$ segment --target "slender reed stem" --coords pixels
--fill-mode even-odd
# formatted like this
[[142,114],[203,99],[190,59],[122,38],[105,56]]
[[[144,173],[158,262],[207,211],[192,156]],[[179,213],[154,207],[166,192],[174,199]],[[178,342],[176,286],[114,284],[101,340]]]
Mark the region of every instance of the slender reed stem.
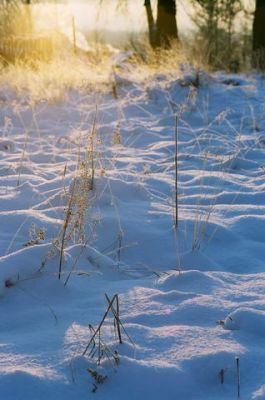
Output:
[[237,396],[239,400],[240,397],[240,361],[239,357],[236,357],[236,361],[237,375]]
[[175,223],[176,229],[178,226],[178,117],[176,114],[175,127]]
[[91,160],[91,190],[93,190],[94,186],[95,165],[94,154],[94,142],[96,127],[98,111],[98,103],[96,103],[96,108],[94,117],[93,122],[90,138],[90,142]]

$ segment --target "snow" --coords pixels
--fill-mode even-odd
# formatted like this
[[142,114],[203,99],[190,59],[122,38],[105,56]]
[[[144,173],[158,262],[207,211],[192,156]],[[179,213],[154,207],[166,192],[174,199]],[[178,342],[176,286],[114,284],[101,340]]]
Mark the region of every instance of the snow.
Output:
[[[0,87],[0,227],[0,397],[6,400],[51,399],[143,399],[237,399],[237,379],[236,356],[240,361],[241,399],[265,399],[264,369],[265,365],[264,337],[265,325],[264,216],[265,160],[265,87],[263,78],[253,73],[248,75],[208,74],[188,66],[182,66],[181,73],[169,76],[160,74],[146,79],[131,78],[131,66],[122,66],[131,54],[125,53],[115,57],[122,68],[116,70],[111,79],[117,86],[118,99],[108,93],[69,90],[61,101],[43,101],[32,105],[25,96],[17,95],[7,84]],[[109,350],[118,352],[119,364],[107,358],[97,365],[97,356],[82,355],[91,337],[89,323],[96,329],[107,307],[105,293],[111,298],[117,293],[120,301],[120,318],[129,337],[122,331],[123,344],[119,344],[113,330],[113,318],[109,315],[102,329],[102,337]],[[177,113],[178,120],[179,214],[178,228],[174,227],[175,149],[175,119]],[[91,157],[90,136],[97,105],[98,109],[94,147],[95,181],[91,191]],[[70,221],[66,228],[63,259],[60,252],[65,221],[70,210]],[[96,383],[88,368],[107,377],[102,384]],[[62,279],[58,279],[60,260],[62,264]]]

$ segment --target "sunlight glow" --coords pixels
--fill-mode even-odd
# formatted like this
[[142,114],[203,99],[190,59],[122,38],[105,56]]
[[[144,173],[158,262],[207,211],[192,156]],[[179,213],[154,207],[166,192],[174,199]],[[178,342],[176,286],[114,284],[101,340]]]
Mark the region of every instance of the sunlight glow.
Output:
[[[122,8],[118,6],[118,0],[107,1],[91,0],[89,2],[73,1],[69,0],[67,4],[38,4],[34,5],[34,14],[37,22],[36,23],[38,29],[46,29],[64,28],[70,25],[73,16],[78,27],[82,32],[87,32],[95,30],[120,31],[129,31],[133,32],[144,31],[147,29],[145,9],[142,1],[136,2],[128,1],[126,5]],[[190,18],[191,6],[187,3],[180,2],[178,10],[178,20],[181,21],[180,29],[184,31],[188,29],[192,29],[193,25]],[[154,1],[154,8],[154,12],[156,9]]]

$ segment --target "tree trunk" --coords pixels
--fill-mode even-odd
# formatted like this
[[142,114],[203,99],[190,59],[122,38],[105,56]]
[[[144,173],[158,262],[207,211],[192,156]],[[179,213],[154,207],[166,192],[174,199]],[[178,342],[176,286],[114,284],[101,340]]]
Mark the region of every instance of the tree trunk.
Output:
[[149,40],[150,44],[153,48],[157,47],[158,44],[157,41],[156,26],[154,22],[153,14],[151,5],[150,0],[145,0],[144,5],[146,9],[147,20],[148,22],[149,36]]
[[178,40],[178,33],[176,17],[176,0],[158,0],[157,9],[157,20],[155,24],[150,0],[145,0],[144,5],[146,9],[146,13],[147,17],[149,33],[149,39],[150,45],[154,48],[161,46],[161,47],[170,48],[172,40]]
[[157,17],[157,41],[158,45],[168,48],[171,46],[171,42],[178,39],[178,33],[176,17],[176,0],[158,0]]
[[253,66],[258,68],[265,69],[265,0],[256,0],[256,7],[254,16],[253,27]]

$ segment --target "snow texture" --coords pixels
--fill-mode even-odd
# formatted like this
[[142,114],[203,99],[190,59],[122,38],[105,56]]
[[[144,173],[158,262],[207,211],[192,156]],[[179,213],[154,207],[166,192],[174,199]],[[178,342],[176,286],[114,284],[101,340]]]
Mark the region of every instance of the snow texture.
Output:
[[[132,81],[125,67],[115,74],[118,95],[68,91],[63,102],[51,104],[44,101],[34,106],[18,96],[7,86],[0,88],[0,308],[0,399],[9,400],[135,399],[171,400],[181,399],[224,400],[237,398],[236,356],[240,359],[241,399],[265,399],[265,248],[264,244],[265,202],[265,81],[257,75],[229,75],[218,73],[211,76],[184,66],[181,76],[170,77],[159,75],[149,80]],[[114,335],[111,317],[107,318],[102,334],[107,345],[118,352],[119,366],[105,358],[99,367],[95,358],[83,354],[91,335],[89,324],[97,327],[107,307],[105,292],[110,297],[119,293],[121,320],[132,341],[122,332],[124,344],[119,345]],[[83,191],[83,184],[88,186],[86,171],[86,156],[91,161],[91,149],[86,149],[98,102],[94,155],[96,168],[93,190]],[[179,221],[177,229],[174,225],[175,151],[175,126],[176,114],[178,118],[178,185]],[[75,203],[65,237],[63,258],[60,253],[63,228],[71,197]],[[104,383],[96,385],[87,368],[108,376]],[[79,211],[84,217],[83,232],[73,223]],[[117,62],[122,64],[130,54],[116,56]],[[57,279],[61,258],[62,263],[61,280]],[[73,193],[76,186],[81,194],[79,198]]]

